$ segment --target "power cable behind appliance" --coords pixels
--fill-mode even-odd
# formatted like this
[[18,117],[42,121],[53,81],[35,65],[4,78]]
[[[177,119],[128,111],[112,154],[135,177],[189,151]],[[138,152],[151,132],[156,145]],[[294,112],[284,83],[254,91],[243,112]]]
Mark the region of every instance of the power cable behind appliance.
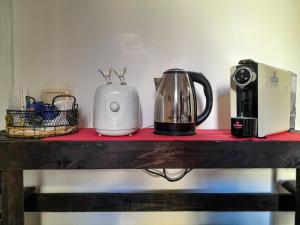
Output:
[[180,180],[187,174],[191,171],[192,171],[192,168],[186,168],[182,170],[181,174],[176,177],[170,177],[167,173],[167,169],[163,168],[162,170],[164,171],[161,172],[156,170],[150,169],[145,169],[146,172],[156,176],[159,176],[165,179],[170,182],[175,182]]

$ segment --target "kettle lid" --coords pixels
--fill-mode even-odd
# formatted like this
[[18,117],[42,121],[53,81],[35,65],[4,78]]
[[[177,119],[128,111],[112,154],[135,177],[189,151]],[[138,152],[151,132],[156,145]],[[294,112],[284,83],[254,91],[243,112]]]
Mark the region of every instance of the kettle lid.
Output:
[[176,73],[188,73],[184,70],[179,68],[172,68],[174,69],[170,69],[164,72],[163,74]]

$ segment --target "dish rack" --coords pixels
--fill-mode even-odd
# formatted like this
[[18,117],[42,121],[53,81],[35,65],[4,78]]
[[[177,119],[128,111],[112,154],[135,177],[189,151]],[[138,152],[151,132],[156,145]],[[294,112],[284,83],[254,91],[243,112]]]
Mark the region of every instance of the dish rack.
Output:
[[[6,134],[8,137],[21,138],[43,138],[53,136],[58,136],[78,132],[79,118],[78,105],[74,96],[70,95],[60,95],[53,98],[52,104],[44,104],[48,106],[43,108],[44,109],[38,110],[27,109],[25,110],[7,110],[6,118]],[[67,98],[73,100],[72,104],[71,109],[63,110],[59,110],[55,105],[56,102],[61,99],[65,99]],[[36,102],[34,98],[28,96],[27,98],[34,102]]]

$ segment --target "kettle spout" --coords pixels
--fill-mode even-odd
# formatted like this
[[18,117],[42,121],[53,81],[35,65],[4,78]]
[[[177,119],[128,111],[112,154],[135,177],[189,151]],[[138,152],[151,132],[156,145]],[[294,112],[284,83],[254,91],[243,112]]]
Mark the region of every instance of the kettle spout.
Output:
[[157,91],[161,82],[162,78],[154,78],[155,87],[156,91]]

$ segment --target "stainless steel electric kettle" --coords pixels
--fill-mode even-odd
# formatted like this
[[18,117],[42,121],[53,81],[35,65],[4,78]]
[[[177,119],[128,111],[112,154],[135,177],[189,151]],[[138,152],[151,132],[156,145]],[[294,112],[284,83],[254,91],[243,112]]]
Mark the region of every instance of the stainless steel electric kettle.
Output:
[[[156,91],[154,117],[154,133],[165,135],[194,135],[196,127],[204,121],[209,115],[211,111],[213,103],[213,97],[211,85],[204,75],[200,73],[185,71],[181,69],[170,69],[163,73],[162,78],[155,78]],[[206,105],[204,111],[199,115],[197,115],[197,102],[194,82],[201,84],[203,88],[206,99]]]

